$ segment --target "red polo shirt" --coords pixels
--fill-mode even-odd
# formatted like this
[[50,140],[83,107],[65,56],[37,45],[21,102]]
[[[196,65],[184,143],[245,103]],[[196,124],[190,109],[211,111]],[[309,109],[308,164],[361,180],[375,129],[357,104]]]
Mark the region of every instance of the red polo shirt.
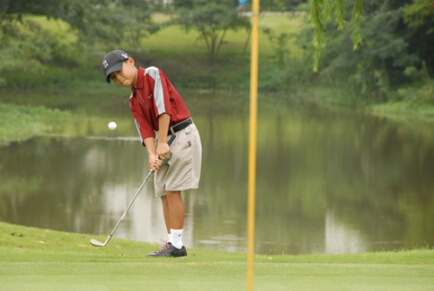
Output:
[[138,73],[137,88],[132,87],[132,94],[129,99],[130,107],[143,143],[144,139],[151,137],[155,138],[155,131],[159,131],[158,117],[165,113],[171,116],[170,127],[190,117],[191,116],[180,96],[167,77],[162,71],[155,67],[141,68],[139,66]]

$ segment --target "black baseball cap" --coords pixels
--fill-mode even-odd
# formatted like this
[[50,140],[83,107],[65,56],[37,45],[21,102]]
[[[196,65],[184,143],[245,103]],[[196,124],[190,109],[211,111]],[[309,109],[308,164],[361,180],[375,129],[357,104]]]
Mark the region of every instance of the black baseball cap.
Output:
[[102,68],[103,72],[106,77],[107,84],[111,82],[109,77],[111,73],[119,71],[122,69],[123,63],[124,61],[129,59],[130,58],[128,54],[121,50],[115,50],[105,55],[105,56],[102,62]]

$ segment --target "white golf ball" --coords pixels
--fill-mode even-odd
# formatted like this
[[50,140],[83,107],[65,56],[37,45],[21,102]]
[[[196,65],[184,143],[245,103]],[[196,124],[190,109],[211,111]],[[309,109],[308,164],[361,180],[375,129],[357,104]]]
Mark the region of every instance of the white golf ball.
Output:
[[108,124],[108,128],[111,130],[115,130],[117,128],[117,124],[113,121]]

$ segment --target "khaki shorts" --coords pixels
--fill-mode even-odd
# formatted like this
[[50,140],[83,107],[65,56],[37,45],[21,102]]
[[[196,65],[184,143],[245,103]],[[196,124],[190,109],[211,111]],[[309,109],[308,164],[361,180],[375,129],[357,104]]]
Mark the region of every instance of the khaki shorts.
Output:
[[[167,157],[163,162],[159,170],[155,172],[154,181],[155,197],[161,197],[166,195],[166,191],[181,191],[191,189],[197,189],[199,184],[201,169],[202,149],[200,137],[199,133],[194,123],[175,133],[176,137],[170,146],[171,151]],[[168,139],[169,140],[171,136],[169,134]]]

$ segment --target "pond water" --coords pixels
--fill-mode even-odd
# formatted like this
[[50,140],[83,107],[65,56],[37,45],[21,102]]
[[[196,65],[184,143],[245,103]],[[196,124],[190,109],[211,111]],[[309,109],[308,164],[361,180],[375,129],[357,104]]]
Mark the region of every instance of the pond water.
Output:
[[[370,251],[407,249],[434,245],[434,137],[432,124],[412,122],[402,122],[351,112],[337,113],[311,108],[295,107],[281,114],[259,113],[258,126],[255,252],[262,254],[352,253]],[[108,131],[108,118],[88,118],[68,126],[61,132],[2,147],[0,158],[0,219],[7,222],[50,229],[108,236],[148,172],[146,150],[141,146],[129,112],[114,117],[118,124],[116,131]],[[203,163],[200,189],[183,193],[186,209],[184,242],[187,247],[193,247],[243,252],[247,251],[247,190],[248,114],[216,114],[210,115],[194,114],[194,120],[200,131],[203,147]],[[113,237],[158,243],[166,238],[160,200],[154,197],[151,179],[144,188]]]

